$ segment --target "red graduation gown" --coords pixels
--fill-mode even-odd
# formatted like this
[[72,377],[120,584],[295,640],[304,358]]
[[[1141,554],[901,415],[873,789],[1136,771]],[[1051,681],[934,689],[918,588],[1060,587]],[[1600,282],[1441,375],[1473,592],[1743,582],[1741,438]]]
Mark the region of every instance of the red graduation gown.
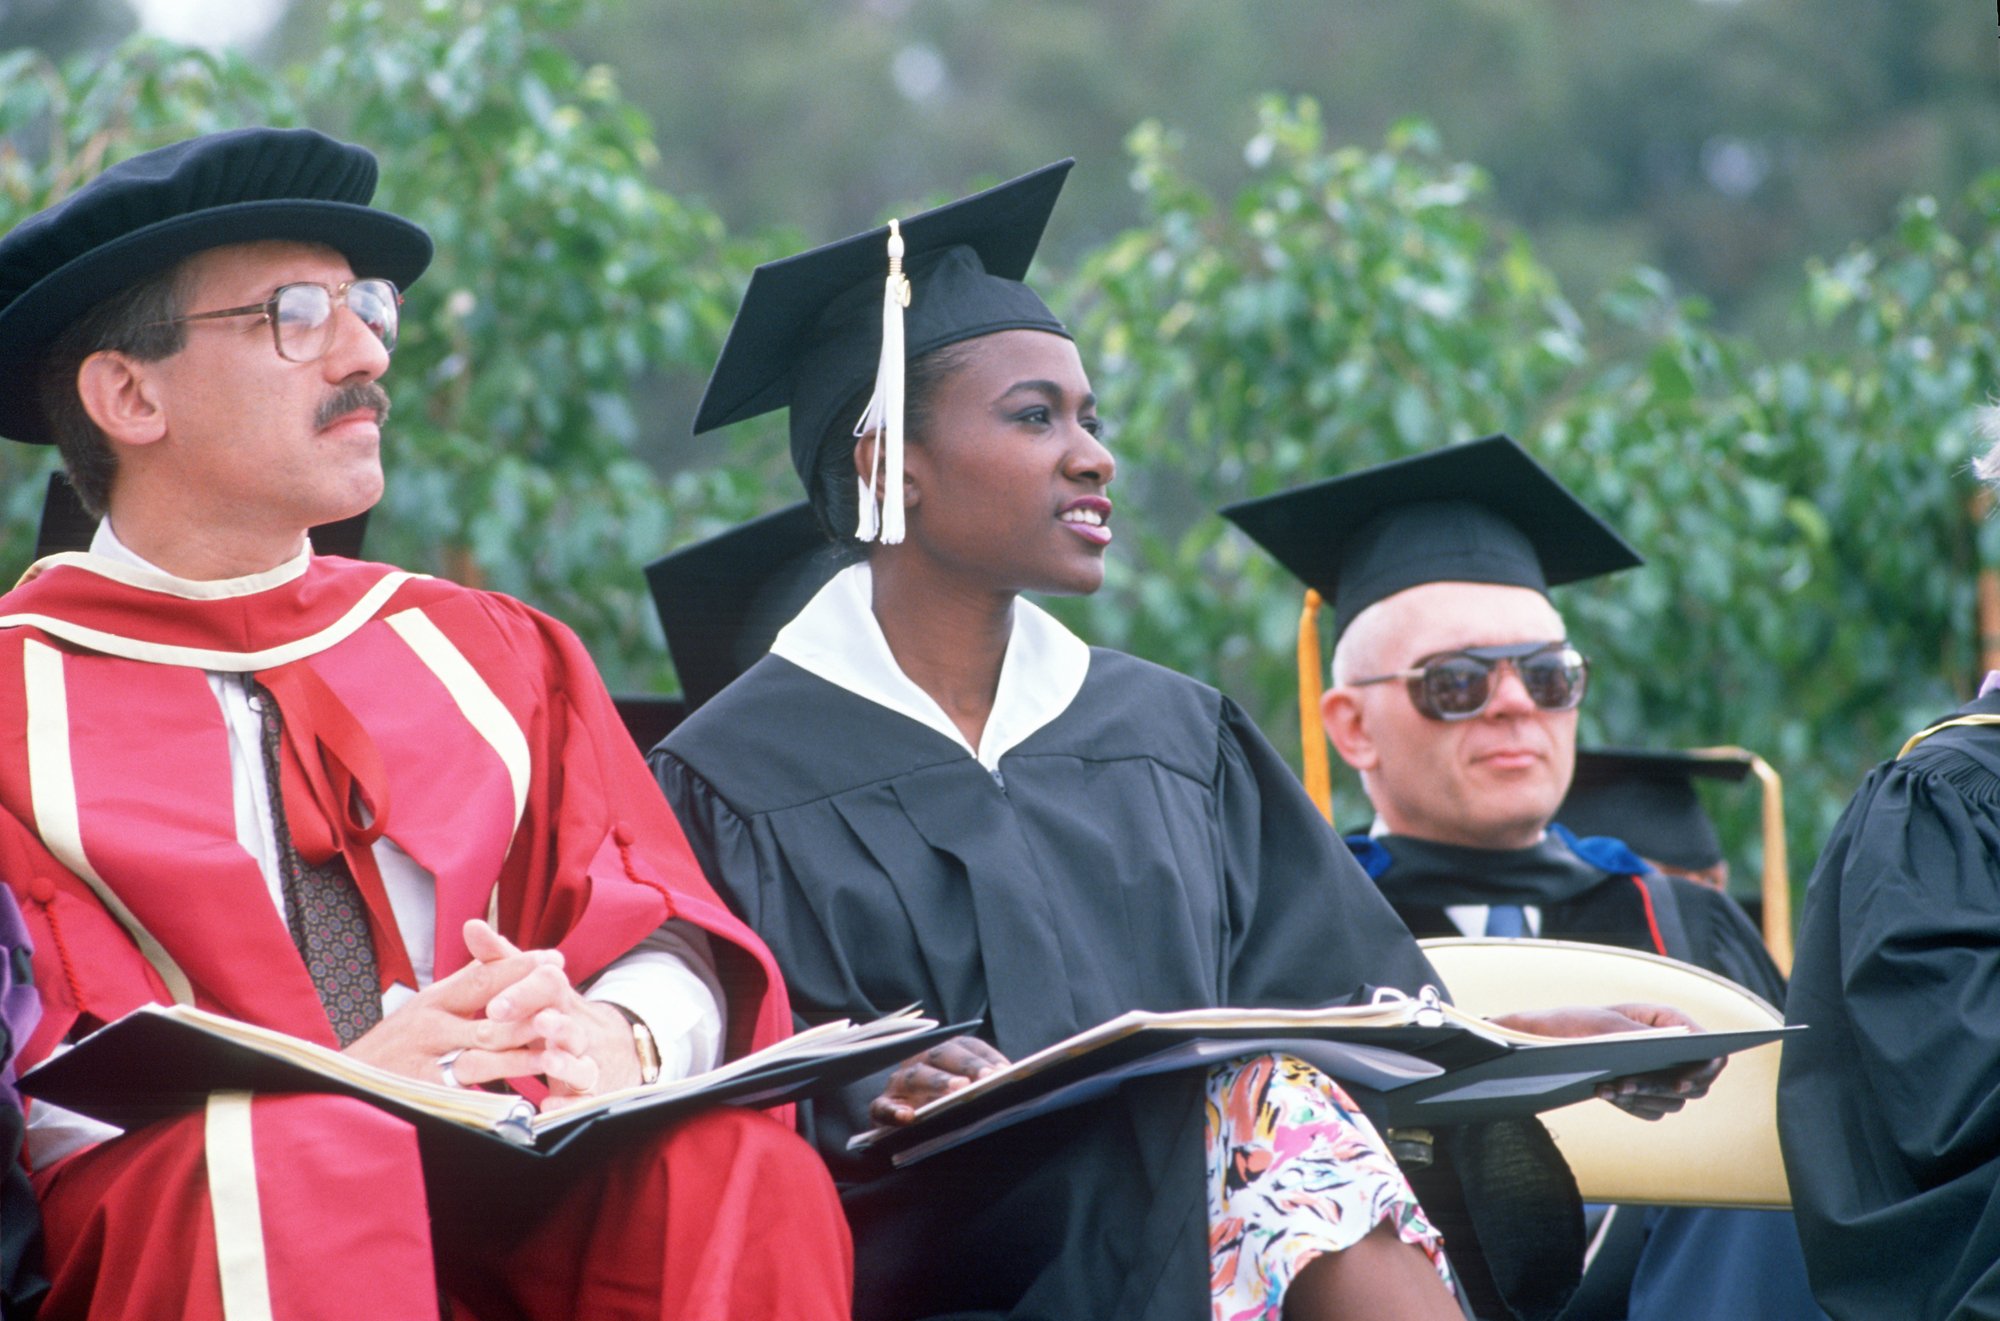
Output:
[[[320,807],[347,801],[346,774],[390,837],[436,878],[435,973],[445,977],[469,959],[460,933],[466,918],[494,915],[503,933],[522,946],[562,950],[576,980],[590,977],[670,917],[686,919],[712,936],[729,1009],[727,1047],[731,1055],[762,1045],[791,1030],[782,981],[763,943],[731,915],[704,880],[575,636],[553,620],[507,598],[388,568],[318,557],[227,584],[183,584],[88,555],[60,555],[0,601],[0,863],[20,900],[35,946],[44,1015],[24,1062],[38,1060],[79,1021],[108,1021],[144,1002],[175,999],[334,1045],[322,1007],[255,862],[237,845],[224,719],[204,677],[205,669],[256,672],[280,698],[292,763],[285,790],[288,819],[305,819],[357,862],[367,852],[358,823],[318,808],[308,796],[321,783]],[[165,1126],[201,1138],[200,1116],[128,1136],[62,1163],[40,1180],[49,1218],[56,1313],[65,1315],[63,1250],[95,1252],[128,1193],[155,1203],[155,1197],[206,1194],[199,1169],[180,1181],[151,1169],[122,1186],[114,1165],[159,1164],[135,1145]],[[405,1203],[382,1195],[384,1173],[366,1178],[368,1216],[389,1216],[424,1198],[409,1143],[376,1115],[339,1118],[391,1152],[380,1161]],[[750,1127],[708,1144],[787,1163],[787,1145],[811,1153],[769,1121],[745,1114],[704,1127]],[[805,1234],[807,1272],[845,1273],[845,1233],[793,1228]],[[780,1182],[810,1220],[824,1173],[804,1163]],[[363,879],[381,948],[395,926],[380,888]],[[95,1159],[104,1184],[66,1205],[64,1184],[82,1189],[90,1174],[70,1168]],[[315,1220],[363,1218],[324,1193]],[[266,1261],[273,1300],[292,1287],[274,1254]],[[697,1256],[733,1257],[732,1245],[705,1239]],[[260,1100],[255,1151],[284,1145],[267,1137]],[[398,942],[383,961],[386,978],[401,962]]]

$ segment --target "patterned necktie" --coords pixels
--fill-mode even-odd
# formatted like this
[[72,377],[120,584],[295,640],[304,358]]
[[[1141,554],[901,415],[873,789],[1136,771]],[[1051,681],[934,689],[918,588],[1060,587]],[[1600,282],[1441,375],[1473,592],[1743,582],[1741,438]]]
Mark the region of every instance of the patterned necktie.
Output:
[[282,791],[281,754],[283,719],[276,699],[262,684],[246,679],[261,713],[262,745],[288,927],[343,1048],[380,1021],[382,1015],[378,969],[365,903],[344,858],[336,852],[325,864],[310,864],[299,856],[287,820]]
[[1488,937],[1512,939],[1521,938],[1528,934],[1525,909],[1522,905],[1506,904],[1497,904],[1489,907],[1484,934]]

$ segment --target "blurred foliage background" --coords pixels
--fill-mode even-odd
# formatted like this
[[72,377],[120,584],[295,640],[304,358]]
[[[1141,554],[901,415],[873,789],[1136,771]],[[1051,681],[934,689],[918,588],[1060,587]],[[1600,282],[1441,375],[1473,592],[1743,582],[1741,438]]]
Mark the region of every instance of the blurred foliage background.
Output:
[[[666,549],[796,498],[776,418],[692,441],[685,421],[752,265],[1072,153],[1082,158],[1035,279],[1077,329],[1121,457],[1119,539],[1105,592],[1054,606],[1089,636],[1211,680],[1250,704],[1283,750],[1297,756],[1291,658],[1298,589],[1211,511],[1223,502],[1496,430],[1519,438],[1649,555],[1646,569],[1557,594],[1596,670],[1586,740],[1652,746],[1747,744],[1787,775],[1796,881],[1863,770],[1978,681],[1977,571],[2000,547],[1975,505],[1973,411],[1997,386],[2000,116],[1994,26],[1946,0],[1668,0],[1640,7],[1561,0],[1275,5],[1234,0],[383,0],[0,0],[0,231],[118,158],[194,132],[254,122],[305,123],[367,143],[384,159],[380,202],[429,226],[441,255],[410,303],[394,375],[390,494],[370,529],[371,554],[519,594],[576,625],[617,689],[669,690],[673,681],[637,568]],[[0,449],[0,553],[25,564],[48,454]],[[1714,799],[1741,876],[1755,871],[1755,807],[1747,793]],[[1366,821],[1348,782],[1341,823]]]

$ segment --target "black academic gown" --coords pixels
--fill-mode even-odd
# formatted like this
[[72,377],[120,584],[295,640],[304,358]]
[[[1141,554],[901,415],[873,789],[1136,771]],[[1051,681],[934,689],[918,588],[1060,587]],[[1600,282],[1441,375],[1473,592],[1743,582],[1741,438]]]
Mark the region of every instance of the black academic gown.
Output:
[[[1151,664],[1099,648],[1080,693],[1062,714],[1002,757],[995,777],[948,737],[769,656],[667,738],[651,761],[709,876],[775,951],[802,1022],[878,1015],[914,1002],[941,1020],[981,1022],[980,1032],[1012,1059],[1134,1008],[1169,1010],[1222,1005],[1307,1006],[1347,1001],[1374,985],[1412,991],[1435,978],[1418,948],[1243,712],[1210,688]],[[845,1152],[885,1074],[810,1106],[808,1132],[840,1180],[856,1236],[858,1317],[1206,1318],[1208,1293],[1201,1075],[1183,1072],[1133,1083],[1107,1099],[1026,1123],[893,1173]]]
[[1785,983],[1754,925],[1732,899],[1708,886],[1654,872],[1619,841],[1600,838],[1578,840],[1556,825],[1538,846],[1519,850],[1478,850],[1395,836],[1350,838],[1349,844],[1417,938],[1462,935],[1446,914],[1446,906],[1462,904],[1516,904],[1540,907],[1542,938],[1590,942],[1666,955],[1721,974],[1778,1006],[1785,1002]]
[[[1945,729],[1869,775],[1820,856],[1803,905],[1787,1018],[1811,1029],[1785,1046],[1779,1085],[1780,1136],[1813,1286],[1826,1310],[1838,1319],[2000,1317],[2000,728]],[[1970,703],[1959,714],[2000,715],[2000,694]]]

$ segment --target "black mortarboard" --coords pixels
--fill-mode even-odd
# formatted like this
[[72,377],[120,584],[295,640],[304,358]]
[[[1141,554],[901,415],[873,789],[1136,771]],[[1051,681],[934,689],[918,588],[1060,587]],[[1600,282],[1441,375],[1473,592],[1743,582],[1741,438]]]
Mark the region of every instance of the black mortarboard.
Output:
[[431,241],[421,226],[370,206],[378,171],[372,153],[308,129],[252,128],[197,137],[135,156],[110,167],[65,199],[22,222],[0,239],[0,435],[35,444],[53,441],[37,399],[36,379],[42,358],[69,325],[105,299],[206,249],[237,243],[281,239],[323,243],[343,253],[359,275],[390,279],[406,289],[423,273],[432,255]]
[[1702,871],[1724,860],[1722,845],[1697,791],[1696,778],[1738,783],[1750,774],[1753,758],[1735,750],[1694,752],[1600,749],[1578,751],[1572,787],[1554,818],[1577,835],[1602,835],[1619,839],[1644,858],[1689,871]]
[[55,470],[48,475],[43,508],[38,530],[34,556],[38,560],[52,554],[87,551],[100,521],[84,507],[65,474]]
[[682,548],[648,565],[645,572],[690,712],[707,701],[765,654],[779,631],[841,567],[839,552],[826,538],[808,504],[800,503],[747,522],[714,537]]
[[1441,580],[1523,586],[1537,591],[1642,564],[1638,553],[1508,437],[1492,436],[1229,506],[1220,511],[1334,606],[1336,639],[1364,608],[1408,588]]
[[[883,293],[891,229],[886,226],[756,268],[697,412],[695,434],[789,406],[792,458],[802,480],[809,484],[821,440],[839,411],[875,383],[883,340]],[[911,295],[903,319],[906,360],[953,343],[1009,329],[1036,329],[1067,336],[1067,330],[1034,292],[1022,284],[1071,165],[1068,159],[898,223]]]
[[614,706],[629,735],[642,753],[647,753],[677,727],[688,713],[688,704],[682,696],[639,695],[614,695]]
[[369,519],[373,511],[370,509],[337,521],[312,527],[308,533],[315,554],[336,556],[357,560],[364,559],[362,551]]
[[[49,474],[35,550],[35,559],[58,553],[88,551],[100,520],[85,508],[65,475],[58,470]],[[364,511],[356,515],[312,528],[309,533],[315,554],[360,559],[370,511]]]

